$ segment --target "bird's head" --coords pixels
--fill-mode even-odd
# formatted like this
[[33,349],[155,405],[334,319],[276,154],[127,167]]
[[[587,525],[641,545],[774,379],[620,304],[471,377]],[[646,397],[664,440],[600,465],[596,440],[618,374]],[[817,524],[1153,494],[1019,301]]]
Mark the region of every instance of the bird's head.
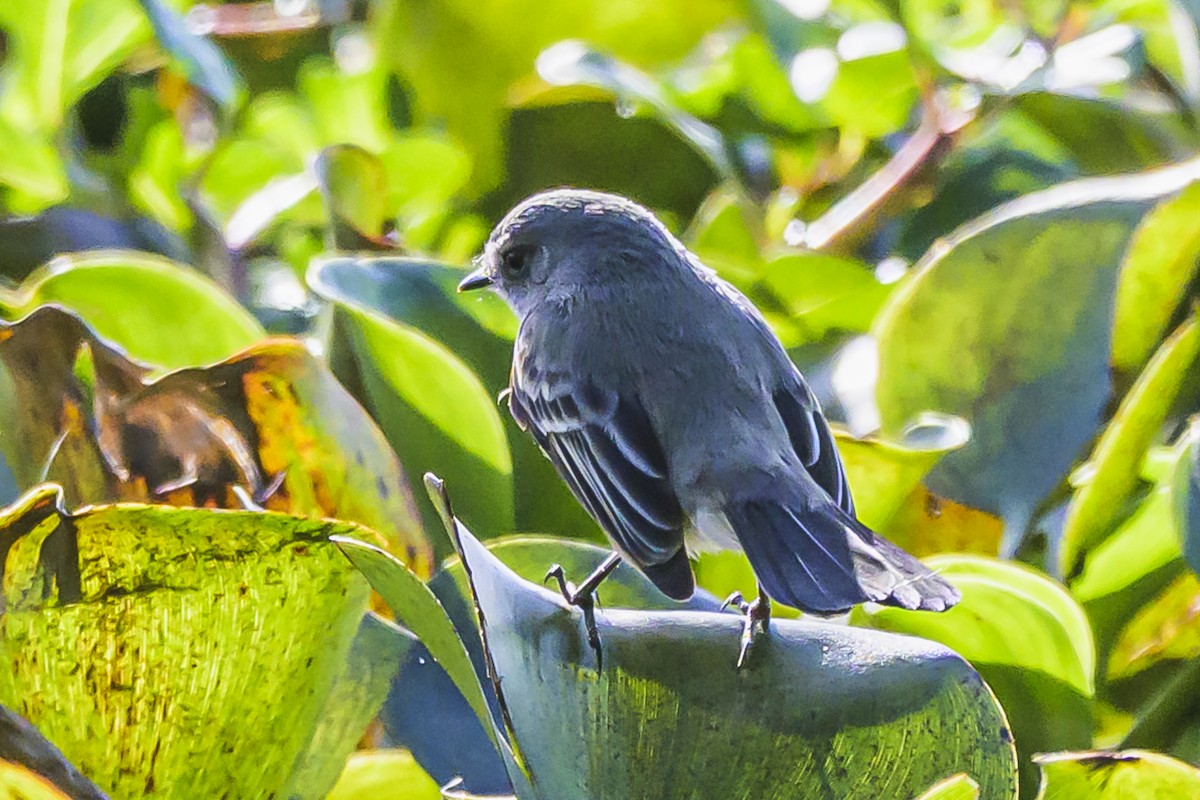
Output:
[[687,261],[683,247],[649,211],[621,196],[581,190],[565,189],[541,193],[524,200],[505,216],[492,232],[481,255],[474,260],[477,268],[459,284],[459,292],[488,287],[502,295],[521,318],[547,298],[577,296],[596,286],[633,283],[677,268]]

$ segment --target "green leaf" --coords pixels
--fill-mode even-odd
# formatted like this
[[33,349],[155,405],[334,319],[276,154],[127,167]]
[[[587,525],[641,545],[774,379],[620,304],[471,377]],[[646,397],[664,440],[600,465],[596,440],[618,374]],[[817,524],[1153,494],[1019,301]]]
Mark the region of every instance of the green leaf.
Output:
[[320,188],[326,204],[332,230],[330,245],[335,249],[354,250],[387,247],[381,238],[388,218],[387,206],[387,180],[382,162],[368,151],[353,145],[335,145],[322,150],[316,161],[315,168]]
[[858,440],[840,429],[835,429],[835,436],[855,502],[856,516],[870,527],[880,531],[912,494],[926,474],[947,454],[964,446],[970,439],[969,426],[961,419],[944,415],[926,414],[905,429],[896,441],[872,437]]
[[368,611],[363,618],[348,655],[335,679],[327,704],[327,712],[319,721],[306,751],[298,757],[288,785],[280,794],[287,797],[309,796],[322,797],[338,782],[343,765],[327,757],[328,753],[345,753],[354,751],[380,709],[382,701],[387,695],[398,665],[402,664],[417,640],[414,635]]
[[[236,512],[134,505],[88,507],[72,515],[61,509],[61,492],[48,484],[0,513],[0,541],[5,543],[3,657],[0,662],[0,701],[29,719],[84,773],[117,796],[160,794],[266,796],[282,792],[303,753],[332,762],[335,776],[349,749],[311,753],[313,738],[339,694],[334,690],[369,599],[369,587],[334,547],[330,537],[374,537],[370,532],[349,524],[257,512]],[[303,787],[296,796],[317,798],[320,787]],[[352,742],[353,737],[339,734],[323,741]],[[197,663],[205,666],[198,686]]]
[[1113,367],[1130,373],[1136,370],[1150,357],[1182,300],[1200,262],[1200,184],[1186,188],[1176,199],[1162,204],[1147,216],[1134,235],[1118,284],[1113,325]]
[[968,660],[991,686],[1011,722],[1018,752],[1022,754],[1023,783],[1031,786],[1034,777],[1026,760],[1034,753],[1050,749],[1085,746],[1091,741],[1091,699],[1095,691],[1096,656],[1090,627],[1083,610],[1061,585],[1030,568],[1010,562],[966,555],[931,557],[925,563],[963,591],[963,601],[943,614],[930,614],[883,607],[860,607],[851,612],[851,621],[881,629],[918,636],[943,643]]
[[[514,529],[513,467],[507,438],[495,403],[474,372],[450,350],[417,329],[396,323],[369,310],[338,304],[333,335],[333,372],[354,385],[353,378],[361,381],[361,399],[388,438],[409,475],[437,469],[474,488],[474,498],[465,502],[465,513],[488,531],[507,532]],[[338,347],[345,348],[346,355],[338,358]]]
[[1158,753],[1135,750],[1113,752],[1100,751],[1051,753],[1039,756],[1037,760],[1042,772],[1042,781],[1037,800],[1123,800],[1128,797],[1143,800],[1166,800],[1200,795],[1200,771],[1188,764]]
[[1069,575],[1077,571],[1082,553],[1109,536],[1116,526],[1126,502],[1138,486],[1140,468],[1145,455],[1161,429],[1200,354],[1200,322],[1194,317],[1182,325],[1159,349],[1127,394],[1095,446],[1088,467],[1088,479],[1071,498],[1058,546],[1057,573]]
[[463,643],[441,604],[421,580],[399,561],[385,551],[352,537],[334,539],[349,560],[362,574],[391,610],[399,624],[412,631],[449,676],[467,701],[496,746],[500,749],[500,739],[493,724],[487,701]]
[[[914,796],[948,773],[968,772],[989,797],[1010,797],[1015,791],[1013,755],[1002,713],[983,683],[964,662],[939,645],[908,638],[812,622],[779,620],[752,654],[750,668],[741,674],[733,668],[742,622],[733,614],[608,609],[596,616],[605,657],[600,673],[583,633],[581,615],[554,593],[519,579],[460,525],[451,522],[479,612],[486,651],[505,718],[537,791],[518,797],[562,800],[643,797],[692,797],[699,787],[713,797]],[[869,755],[874,768],[866,772],[850,766]],[[598,713],[607,718],[604,726],[589,723]]]
[[923,794],[916,800],[977,800],[980,796],[980,786],[970,776],[964,773],[959,773],[936,784]]
[[770,262],[763,272],[763,284],[790,314],[795,325],[803,332],[805,341],[819,341],[831,331],[860,332],[866,331],[895,287],[881,284],[867,265],[850,260],[817,253],[805,253],[782,256]]
[[67,110],[89,89],[98,83],[141,43],[150,37],[150,26],[135,0],[46,0],[35,5],[5,4],[0,10],[0,26],[11,39],[12,57],[5,70],[5,91],[0,97],[0,115],[24,131],[51,135],[61,127]]
[[[6,154],[6,158],[0,160],[0,186],[6,186],[29,197],[28,201],[16,210],[30,213],[66,199],[69,193],[66,168],[50,143],[21,131],[10,121],[0,116],[0,146]],[[6,205],[13,207],[14,203],[11,197]]]
[[1157,597],[1140,608],[1124,628],[1114,645],[1108,661],[1106,679],[1113,681],[1132,677],[1164,661],[1186,661],[1200,656],[1200,622],[1197,618],[1196,606],[1200,599],[1200,580],[1191,572],[1181,575]]
[[1153,452],[1142,472],[1143,478],[1154,482],[1150,491],[1112,536],[1088,553],[1081,573],[1071,586],[1072,594],[1083,603],[1093,627],[1101,660],[1105,660],[1118,633],[1141,608],[1158,594],[1184,569],[1179,540],[1171,513],[1174,495],[1168,476],[1180,458],[1178,449],[1162,448]]
[[219,361],[265,337],[265,332],[249,313],[210,280],[190,268],[147,253],[128,251],[94,251],[85,253],[60,256],[32,274],[15,292],[0,292],[0,317],[12,320],[27,315],[40,305],[53,303],[65,306],[83,318],[101,337],[120,346],[133,358],[165,368],[195,366]]
[[421,768],[406,750],[368,750],[354,753],[347,762],[344,770],[331,792],[326,796],[326,800],[373,800],[385,796],[394,800],[443,800],[438,786]]
[[1095,435],[1110,389],[1111,319],[1118,274],[1134,229],[1155,204],[1178,193],[1200,174],[1200,161],[1180,166],[1134,176],[1071,183],[1012,202],[963,227],[933,247],[917,266],[916,273],[887,303],[876,323],[880,363],[877,396],[886,431],[894,431],[918,413],[931,409],[962,416],[972,424],[972,442],[943,460],[928,478],[932,491],[1005,518],[1007,552],[1016,548],[1035,509],[1064,478],[1080,449]]
[[[64,758],[61,752],[28,722],[0,704],[0,796],[20,798],[27,797],[33,800],[41,798],[70,798],[74,800],[104,800],[105,795]],[[61,790],[63,794],[58,794],[54,789]]]
[[[488,397],[486,418],[500,420],[513,463],[512,480],[515,485],[514,519],[488,524],[486,518],[469,517],[490,532],[510,532],[515,529],[558,531],[601,539],[595,523],[590,520],[529,436],[513,423],[507,410],[491,400],[507,385],[517,320],[501,299],[490,293],[459,295],[454,289],[463,276],[462,270],[435,262],[402,258],[379,257],[373,258],[340,257],[315,260],[306,275],[312,291],[341,307],[379,312],[435,340],[460,359],[482,382]],[[464,513],[476,514],[474,502],[466,497]],[[403,460],[407,456],[404,444],[392,439]]]

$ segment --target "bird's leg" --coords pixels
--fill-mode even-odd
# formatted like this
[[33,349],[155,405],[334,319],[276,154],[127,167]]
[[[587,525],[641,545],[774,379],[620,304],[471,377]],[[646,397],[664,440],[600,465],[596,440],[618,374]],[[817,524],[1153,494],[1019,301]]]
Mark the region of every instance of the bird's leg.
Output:
[[566,579],[563,567],[559,564],[552,565],[546,574],[544,582],[554,579],[558,584],[561,594],[568,603],[580,609],[583,614],[588,643],[596,654],[598,669],[602,668],[602,653],[600,639],[595,620],[596,590],[603,581],[614,571],[621,561],[621,556],[614,551],[608,555],[595,570],[584,579],[583,583],[577,587]]
[[760,627],[764,635],[769,632],[771,613],[770,599],[761,584],[758,584],[758,597],[753,601],[746,601],[740,592],[734,592],[722,603],[722,610],[730,606],[736,606],[744,616],[740,647],[736,667],[739,671],[745,667],[748,654],[756,639],[756,632]]

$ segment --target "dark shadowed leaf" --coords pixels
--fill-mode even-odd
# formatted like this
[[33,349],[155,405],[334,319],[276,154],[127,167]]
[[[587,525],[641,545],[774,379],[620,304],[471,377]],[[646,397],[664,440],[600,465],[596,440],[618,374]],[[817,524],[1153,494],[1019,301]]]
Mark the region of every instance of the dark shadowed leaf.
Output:
[[[340,717],[329,704],[344,699],[335,689],[368,602],[369,588],[330,540],[331,536],[375,538],[373,533],[352,525],[258,512],[235,512],[134,505],[89,507],[73,514],[63,511],[58,487],[46,484],[0,514],[0,541],[4,546],[4,655],[0,678],[0,700],[30,720],[84,773],[117,796],[160,794],[266,796],[282,792],[302,755],[327,761],[325,768],[305,767],[334,781],[354,736],[325,730],[320,741],[345,748],[312,753],[314,736],[328,716]],[[300,787],[298,797],[319,797],[326,786]],[[206,665],[198,685],[196,663]]]
[[163,48],[168,51],[177,63],[190,83],[221,106],[230,109],[237,103],[242,88],[240,79],[218,47],[210,40],[197,35],[190,30],[182,17],[163,0],[139,0],[154,29],[155,34]]
[[1110,390],[1111,321],[1118,274],[1132,233],[1146,213],[1159,202],[1178,193],[1200,174],[1200,164],[1189,162],[1180,166],[1134,176],[1072,183],[1015,201],[969,224],[935,246],[919,263],[916,274],[891,300],[876,323],[880,352],[878,399],[886,430],[894,430],[918,413],[932,409],[963,416],[972,424],[973,438],[965,448],[945,458],[929,476],[932,491],[1004,517],[1006,524],[1006,550],[1011,552],[1020,541],[1036,507],[1064,480],[1067,470],[1095,434]]
[[1200,796],[1200,771],[1191,765],[1158,753],[1135,750],[1114,752],[1072,752],[1048,753],[1036,758],[1043,774],[1038,800],[1122,800],[1129,798],[1160,800]]

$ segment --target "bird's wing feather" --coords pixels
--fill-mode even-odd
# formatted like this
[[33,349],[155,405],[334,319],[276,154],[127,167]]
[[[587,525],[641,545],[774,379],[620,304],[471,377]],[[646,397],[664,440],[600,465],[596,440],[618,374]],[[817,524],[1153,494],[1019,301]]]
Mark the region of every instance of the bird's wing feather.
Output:
[[855,511],[844,469],[830,429],[815,399],[799,375],[794,375],[792,380],[773,394],[773,401],[787,430],[793,449],[813,479],[845,513],[853,517]]
[[683,513],[667,477],[666,459],[646,413],[637,398],[580,381],[562,373],[542,372],[515,364],[509,403],[513,417],[522,428],[530,432],[575,494],[623,552],[645,567],[669,562],[683,548]]

